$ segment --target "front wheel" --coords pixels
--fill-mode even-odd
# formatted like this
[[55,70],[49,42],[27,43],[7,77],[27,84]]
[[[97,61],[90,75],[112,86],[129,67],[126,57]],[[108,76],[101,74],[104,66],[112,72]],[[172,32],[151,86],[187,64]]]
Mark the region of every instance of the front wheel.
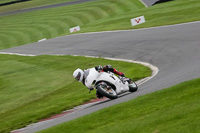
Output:
[[129,83],[129,90],[130,92],[134,92],[138,90],[138,87],[136,83],[132,81]]
[[116,92],[111,88],[108,88],[108,86],[103,84],[101,84],[96,87],[96,88],[98,92],[99,93],[104,96],[111,99],[116,99],[118,96]]

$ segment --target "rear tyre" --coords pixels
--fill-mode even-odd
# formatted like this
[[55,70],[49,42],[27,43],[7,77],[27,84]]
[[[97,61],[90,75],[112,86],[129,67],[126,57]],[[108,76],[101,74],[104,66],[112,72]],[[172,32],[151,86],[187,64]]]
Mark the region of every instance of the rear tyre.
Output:
[[96,89],[97,89],[98,93],[99,93],[104,96],[111,99],[115,99],[119,97],[118,96],[116,92],[111,88],[108,89],[106,85],[102,84],[98,85]]

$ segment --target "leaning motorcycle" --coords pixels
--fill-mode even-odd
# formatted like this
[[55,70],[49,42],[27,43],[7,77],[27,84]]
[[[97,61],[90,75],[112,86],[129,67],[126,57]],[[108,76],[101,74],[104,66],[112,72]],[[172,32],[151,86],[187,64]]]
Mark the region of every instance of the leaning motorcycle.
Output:
[[138,87],[135,82],[127,78],[121,77],[120,76],[118,77],[111,72],[97,72],[95,68],[91,68],[89,71],[89,73],[86,78],[85,81],[85,85],[89,88],[95,88],[98,92],[99,93],[104,96],[111,99],[114,99],[118,97],[118,95],[128,91],[133,92],[137,91]]

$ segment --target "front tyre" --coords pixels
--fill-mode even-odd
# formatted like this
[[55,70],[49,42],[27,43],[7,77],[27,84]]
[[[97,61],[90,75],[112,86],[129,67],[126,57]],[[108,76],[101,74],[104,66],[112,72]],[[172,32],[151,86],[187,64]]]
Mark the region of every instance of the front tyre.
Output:
[[136,83],[132,81],[129,83],[129,90],[130,92],[134,92],[138,90],[138,87]]
[[101,84],[96,87],[96,88],[98,92],[99,93],[104,96],[111,99],[116,99],[118,96],[116,92],[111,88],[107,89],[109,88],[105,85]]

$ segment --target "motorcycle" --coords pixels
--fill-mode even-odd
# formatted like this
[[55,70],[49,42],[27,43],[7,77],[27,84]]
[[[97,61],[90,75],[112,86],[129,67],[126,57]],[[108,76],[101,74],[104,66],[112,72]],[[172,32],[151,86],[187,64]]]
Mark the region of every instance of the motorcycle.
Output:
[[118,95],[128,91],[130,92],[134,92],[137,91],[138,87],[136,83],[131,80],[131,79],[114,75],[114,73],[110,72],[97,72],[95,68],[91,68],[90,70],[89,68],[89,72],[85,80],[85,85],[89,88],[95,88],[98,92],[99,93],[104,96],[108,98],[113,99],[118,98]]

